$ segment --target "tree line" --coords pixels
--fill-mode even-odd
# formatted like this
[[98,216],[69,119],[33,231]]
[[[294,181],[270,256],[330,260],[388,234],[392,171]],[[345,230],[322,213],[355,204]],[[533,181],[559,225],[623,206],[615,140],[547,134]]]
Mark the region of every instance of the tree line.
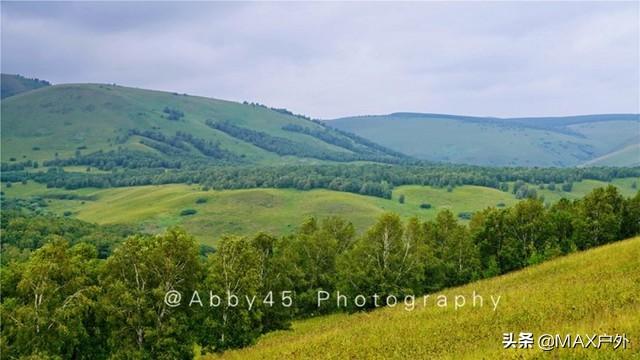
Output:
[[[47,162],[47,172],[22,170],[2,171],[0,180],[11,183],[32,180],[52,188],[76,189],[90,187],[100,188],[181,183],[186,184],[199,184],[205,189],[289,188],[301,190],[325,189],[386,198],[390,198],[392,188],[404,185],[426,185],[441,188],[451,188],[464,185],[476,185],[508,191],[511,187],[519,198],[534,197],[534,190],[523,185],[538,186],[542,185],[556,189],[556,184],[564,191],[571,191],[572,183],[587,179],[609,181],[620,177],[640,177],[640,168],[499,168],[448,164],[416,166],[400,165],[362,164],[257,166],[220,164],[214,167],[195,156],[188,160],[168,160],[157,155],[131,150],[120,150],[111,152],[99,152],[70,159]],[[66,172],[60,166],[82,165],[112,172],[106,173],[92,173]],[[514,188],[509,182],[518,182]]]
[[[595,190],[579,201],[562,200],[548,208],[539,200],[526,198],[510,209],[489,208],[473,215],[468,225],[460,224],[450,211],[441,211],[434,220],[422,221],[416,217],[403,222],[396,214],[383,214],[365,233],[357,234],[352,224],[338,217],[306,220],[293,234],[278,237],[263,233],[248,237],[226,236],[219,240],[214,251],[203,251],[194,238],[180,229],[171,229],[160,235],[134,234],[122,239],[108,256],[100,256],[93,236],[98,229],[90,227],[83,230],[56,225],[56,220],[26,221],[18,214],[2,221],[2,254],[13,247],[15,256],[3,262],[0,271],[3,288],[0,350],[6,357],[17,357],[97,359],[103,358],[192,359],[195,343],[205,351],[217,351],[249,345],[265,332],[288,328],[292,319],[345,310],[332,305],[317,307],[316,296],[318,290],[351,294],[378,295],[383,305],[386,295],[423,294],[512,271],[562,255],[630,237],[640,232],[640,192],[631,198],[623,198],[614,186]],[[259,295],[253,307],[209,306],[209,290],[216,294],[233,294],[239,297]],[[170,307],[164,300],[166,291],[178,291],[185,296],[182,306]],[[193,290],[201,290],[204,306],[186,306]],[[291,291],[294,300],[289,308],[277,298],[285,291]],[[42,239],[35,243],[28,241],[33,237]]]

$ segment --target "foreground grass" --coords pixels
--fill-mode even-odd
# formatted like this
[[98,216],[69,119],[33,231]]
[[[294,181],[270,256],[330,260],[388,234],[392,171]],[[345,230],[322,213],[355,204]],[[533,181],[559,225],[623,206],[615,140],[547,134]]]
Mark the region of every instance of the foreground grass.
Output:
[[[308,216],[326,217],[332,215],[340,216],[352,222],[358,230],[363,230],[370,226],[381,213],[388,211],[396,212],[405,218],[416,216],[422,219],[432,219],[443,209],[450,209],[454,214],[477,211],[500,204],[507,206],[514,205],[517,201],[512,193],[479,186],[459,186],[450,191],[426,186],[402,186],[395,189],[391,200],[321,189],[306,191],[287,189],[258,189],[211,191],[202,191],[200,187],[180,184],[99,189],[84,189],[69,191],[58,189],[48,189],[43,185],[30,182],[25,185],[17,183],[10,188],[2,188],[7,197],[26,197],[39,195],[64,194],[82,195],[84,199],[74,200],[48,199],[48,210],[61,214],[67,212],[80,219],[101,224],[130,223],[141,224],[143,231],[154,233],[159,232],[172,225],[182,225],[203,243],[212,244],[223,234],[250,235],[262,230],[280,235],[290,233]],[[562,197],[580,198],[596,187],[608,185],[600,181],[586,180],[575,184],[572,193],[556,191],[541,190],[547,202],[553,202]],[[638,179],[628,179],[612,180],[624,196],[632,196],[635,192],[630,185]],[[179,216],[182,209],[194,209],[198,213],[188,216]],[[433,208],[421,209],[421,203],[429,203]],[[405,195],[405,204],[399,204],[399,195]],[[197,203],[197,199],[204,199],[205,203]]]
[[[401,306],[352,315],[340,314],[294,322],[292,330],[275,332],[262,337],[255,346],[218,355],[208,355],[204,359],[273,359],[296,358],[355,359],[372,358],[381,359],[398,358],[476,359],[527,358],[640,358],[640,237],[561,258],[517,272],[441,292],[452,300],[454,295],[465,295],[469,299],[474,291],[484,296],[487,303],[489,295],[502,296],[496,312],[489,306],[473,308],[470,304],[456,311],[451,304],[445,309],[436,307],[433,301],[408,312]],[[544,333],[557,334],[606,334],[626,333],[631,342],[628,349],[615,351],[605,345],[603,349],[577,350],[573,349],[555,350],[548,354],[538,349],[502,349],[502,335],[506,332],[531,332],[536,336]]]

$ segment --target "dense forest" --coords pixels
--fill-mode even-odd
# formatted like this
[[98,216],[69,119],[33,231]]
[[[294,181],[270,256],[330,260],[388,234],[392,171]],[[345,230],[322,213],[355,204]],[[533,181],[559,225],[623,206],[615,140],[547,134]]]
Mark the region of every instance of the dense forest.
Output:
[[[192,359],[195,343],[205,351],[221,351],[250,344],[263,333],[288,328],[292,319],[339,311],[359,311],[374,308],[372,296],[379,296],[381,305],[385,305],[386,295],[417,295],[512,271],[556,257],[630,237],[640,232],[640,192],[631,198],[624,199],[613,186],[596,189],[579,201],[562,200],[547,208],[539,199],[526,199],[511,208],[492,208],[473,214],[468,225],[462,225],[450,211],[442,211],[434,220],[424,221],[414,218],[404,222],[395,214],[384,214],[364,234],[356,234],[353,225],[340,218],[308,219],[291,235],[279,237],[264,233],[249,237],[226,236],[219,240],[215,250],[200,247],[195,238],[175,227],[159,235],[134,234],[127,228],[98,226],[71,219],[33,214],[17,204],[2,210],[2,314],[0,349],[4,357],[99,359],[103,358]],[[317,306],[316,293],[319,289],[346,294],[366,294],[370,297],[364,307]],[[231,306],[226,301],[211,307],[212,295],[258,296],[253,306]],[[183,294],[182,305],[175,307],[168,306],[163,297],[171,289]],[[194,290],[200,291],[202,305],[187,306]]]
[[[404,185],[426,185],[443,188],[465,185],[475,185],[508,190],[508,182],[518,182],[552,187],[571,192],[572,183],[586,179],[609,181],[616,178],[640,176],[640,168],[595,168],[502,168],[456,165],[403,165],[363,164],[255,166],[224,165],[212,166],[193,158],[184,161],[170,160],[143,152],[126,150],[77,155],[73,158],[47,161],[43,164],[48,167],[46,171],[32,171],[40,166],[37,162],[29,161],[2,164],[1,181],[7,183],[29,180],[44,184],[50,188],[76,189],[90,187],[100,188],[178,183],[199,184],[206,189],[285,188],[307,190],[319,188],[389,198],[394,187]],[[160,134],[145,133],[149,141],[158,141],[177,152],[181,151],[179,137],[167,138]],[[110,173],[68,172],[61,167],[70,165],[94,167]],[[215,153],[217,148],[215,143],[201,143],[192,139],[191,143]],[[523,183],[518,198],[532,197],[533,191],[526,192]]]

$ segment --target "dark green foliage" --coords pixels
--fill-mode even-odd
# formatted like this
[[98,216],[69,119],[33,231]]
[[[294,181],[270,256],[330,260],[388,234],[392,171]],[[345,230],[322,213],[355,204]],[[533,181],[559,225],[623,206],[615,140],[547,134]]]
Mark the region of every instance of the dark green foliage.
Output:
[[157,155],[139,151],[125,150],[113,150],[106,152],[100,151],[85,155],[81,155],[73,158],[44,161],[43,166],[53,167],[70,166],[92,166],[102,170],[131,169],[147,169],[151,168],[172,169],[179,169],[182,165],[180,161],[174,160],[167,160]]
[[398,200],[400,204],[404,204],[405,202],[405,198],[404,194],[403,194],[399,196]]
[[184,117],[184,113],[180,110],[168,107],[163,108],[163,113],[167,114],[167,119],[173,121],[177,121]]
[[202,267],[195,239],[180,230],[172,229],[161,235],[153,236],[136,235],[128,238],[105,263],[100,280],[103,290],[98,315],[102,317],[106,331],[103,336],[111,357],[120,358],[177,359],[193,359],[193,344],[196,340],[198,325],[195,321],[194,309],[186,306],[170,307],[164,302],[165,292],[172,290],[187,294],[201,284],[202,274]]
[[[38,163],[31,160],[27,160],[25,161],[20,162],[4,163],[4,162],[1,164],[0,171],[4,172],[11,171],[17,171],[24,170],[24,169],[32,167],[37,168]],[[15,161],[15,158],[13,158],[13,161]]]
[[515,195],[516,199],[521,199],[530,198],[534,199],[537,198],[537,192],[535,188],[529,188],[527,184],[520,180],[514,184],[513,192]]
[[421,205],[420,203],[420,208],[423,209],[431,209],[432,207],[432,205],[428,203],[422,203]]
[[[9,262],[10,258],[4,251],[11,247],[22,250],[33,251],[43,246],[56,236],[64,237],[72,245],[82,242],[90,243],[97,247],[99,258],[106,258],[117,245],[127,236],[133,233],[133,229],[125,225],[101,226],[84,222],[76,219],[59,217],[47,214],[34,214],[30,209],[21,206],[11,207],[3,201],[2,208],[2,233],[1,244],[3,251],[3,265]],[[47,205],[40,203],[41,207]]]
[[197,213],[197,210],[193,209],[184,209],[180,212],[180,216],[186,216],[193,215]]
[[282,127],[283,130],[305,134],[319,139],[327,143],[335,145],[344,148],[361,155],[362,160],[368,159],[372,161],[387,162],[394,162],[399,159],[408,158],[406,155],[402,154],[365,140],[353,134],[332,128],[321,122],[315,122],[324,128],[319,130],[301,126],[296,124],[289,124]]
[[196,204],[202,204],[207,202],[207,199],[205,198],[201,197],[196,199]]
[[97,279],[98,264],[95,247],[82,243],[70,248],[68,242],[55,235],[51,241],[35,252],[24,262],[12,264],[2,272],[3,294],[1,309],[3,316],[1,349],[3,357],[11,358],[31,355],[35,358],[47,358],[49,357],[90,359],[93,353],[97,357],[104,356],[102,347],[94,341],[100,330],[95,327],[95,318],[91,314],[95,308],[100,290]]

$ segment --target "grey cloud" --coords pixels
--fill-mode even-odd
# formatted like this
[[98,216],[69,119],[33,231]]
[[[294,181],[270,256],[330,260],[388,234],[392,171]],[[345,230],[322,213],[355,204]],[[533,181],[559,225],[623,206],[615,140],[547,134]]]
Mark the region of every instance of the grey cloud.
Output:
[[322,118],[399,111],[414,111],[501,116],[521,116],[616,112],[640,112],[640,64],[638,3],[497,2],[493,3],[434,2],[424,3],[52,3],[2,3],[2,71],[39,77],[57,82],[108,82],[236,100],[257,101]]

